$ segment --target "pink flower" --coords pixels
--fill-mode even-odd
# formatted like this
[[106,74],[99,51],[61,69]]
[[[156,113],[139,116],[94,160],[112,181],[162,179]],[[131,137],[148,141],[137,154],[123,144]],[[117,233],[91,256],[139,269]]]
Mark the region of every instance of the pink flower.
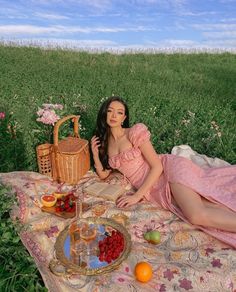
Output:
[[5,117],[5,112],[0,112],[0,119],[4,119]]
[[39,108],[39,111],[38,109],[37,114],[39,117],[43,115],[44,111],[44,109]]
[[45,124],[52,125],[53,125],[61,118],[54,112],[56,111],[52,110],[46,109],[45,111],[44,109],[42,113],[41,111],[39,112],[43,114],[36,120]]
[[38,117],[37,120],[38,121],[48,125],[53,125],[61,118],[56,114],[55,110],[61,110],[63,109],[63,105],[59,104],[46,104],[46,103],[42,105],[42,108],[39,108],[37,112]]

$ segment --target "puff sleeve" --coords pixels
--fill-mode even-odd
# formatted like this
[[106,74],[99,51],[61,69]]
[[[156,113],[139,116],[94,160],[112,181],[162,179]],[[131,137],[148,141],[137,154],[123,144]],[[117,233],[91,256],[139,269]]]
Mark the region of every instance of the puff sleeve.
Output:
[[147,127],[143,124],[141,123],[137,123],[139,124],[136,124],[132,127],[131,128],[129,132],[129,139],[132,144],[133,144],[134,148],[138,148],[140,145],[149,140],[150,140],[150,136],[151,136],[150,132]]

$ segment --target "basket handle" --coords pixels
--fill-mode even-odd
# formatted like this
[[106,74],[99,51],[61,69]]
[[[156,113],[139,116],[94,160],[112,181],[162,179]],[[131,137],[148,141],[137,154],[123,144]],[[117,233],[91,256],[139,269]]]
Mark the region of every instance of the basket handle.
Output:
[[80,137],[79,134],[79,120],[80,116],[78,115],[70,115],[63,118],[56,122],[55,127],[54,125],[53,137],[54,145],[57,150],[58,148],[59,127],[65,122],[70,119],[72,119],[74,122],[74,136],[78,138]]
[[54,145],[55,163],[55,167],[57,175],[57,181],[60,182],[61,182],[61,176],[59,167],[58,154],[59,151],[58,146],[58,139],[59,127],[65,122],[70,119],[72,119],[74,122],[74,136],[79,138],[79,127],[78,123],[80,116],[78,115],[69,115],[57,121],[57,123],[55,124],[53,133],[54,137]]

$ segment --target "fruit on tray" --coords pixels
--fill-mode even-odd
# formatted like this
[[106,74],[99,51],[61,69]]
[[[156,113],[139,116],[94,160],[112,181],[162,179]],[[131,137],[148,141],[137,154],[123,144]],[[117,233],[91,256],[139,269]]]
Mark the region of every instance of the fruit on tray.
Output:
[[57,200],[57,198],[53,195],[49,195],[45,194],[41,196],[41,201],[43,205],[43,206],[48,207],[52,207],[56,204]]
[[151,243],[153,244],[157,244],[160,243],[161,239],[161,235],[159,231],[155,230],[147,232],[144,235],[145,240],[146,240]]
[[59,192],[54,192],[53,195],[58,199],[62,198],[62,197],[67,195],[67,193]]
[[134,272],[136,279],[141,282],[145,283],[152,279],[153,270],[152,272],[152,267],[149,263],[145,262],[140,262],[136,264]]
[[100,240],[98,244],[99,248],[99,259],[101,262],[106,261],[104,262],[110,263],[119,257],[122,252],[123,252],[124,248],[124,239],[123,235],[119,231],[113,230],[112,229],[111,235],[110,235],[106,237],[102,240]]
[[75,212],[76,206],[76,202],[75,204],[76,198],[73,193],[69,193],[68,195],[64,196],[60,197],[62,198],[57,199],[57,202],[55,208],[56,212]]

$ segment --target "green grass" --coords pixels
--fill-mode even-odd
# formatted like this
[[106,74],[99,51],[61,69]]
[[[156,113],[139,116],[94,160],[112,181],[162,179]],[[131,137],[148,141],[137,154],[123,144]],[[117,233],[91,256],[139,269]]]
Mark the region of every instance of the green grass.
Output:
[[26,249],[22,244],[19,237],[18,233],[21,227],[20,224],[12,221],[9,215],[10,210],[15,202],[15,195],[9,189],[5,187],[0,183],[0,194],[1,198],[0,203],[0,235],[1,239],[0,244],[0,291],[14,292],[23,291],[43,291],[47,291],[44,285],[44,283],[32,257],[30,257]]
[[[81,121],[83,128],[80,134],[90,140],[94,128],[97,110],[102,99],[113,94],[122,96],[126,99],[130,107],[131,123],[140,122],[146,123],[152,132],[152,139],[156,150],[160,153],[170,152],[173,146],[180,144],[188,144],[195,150],[201,153],[222,158],[231,163],[236,163],[236,137],[235,133],[236,115],[236,55],[227,53],[221,54],[145,54],[115,55],[107,53],[97,54],[58,50],[44,50],[36,48],[12,47],[0,46],[0,111],[6,111],[6,118],[0,121],[0,172],[19,170],[37,170],[35,147],[39,144],[45,142],[47,138],[43,133],[43,125],[36,121],[36,111],[44,102],[61,103],[65,106],[64,114],[76,114],[81,113]],[[44,291],[42,280],[32,259],[21,244],[15,228],[9,217],[9,210],[12,203],[7,195],[0,206],[1,216],[1,256],[0,281],[0,290],[7,287],[9,291]],[[8,193],[4,186],[0,186],[1,195]]]
[[[95,122],[97,110],[101,99],[112,94],[123,96],[129,103],[131,114],[131,122],[144,122],[149,126],[155,147],[158,152],[169,152],[175,144],[189,144],[195,150],[210,156],[216,156],[236,164],[235,112],[236,108],[236,55],[227,53],[219,54],[129,54],[117,55],[108,53],[96,54],[81,52],[58,50],[44,50],[37,48],[13,47],[0,46],[0,72],[1,76],[0,93],[0,104],[2,109],[13,113],[11,119],[17,123],[16,128],[18,138],[17,145],[21,145],[18,150],[24,159],[12,168],[33,170],[37,169],[35,150],[36,145],[43,142],[46,138],[39,134],[38,130],[42,129],[42,125],[35,121],[37,108],[45,102],[63,103],[66,107],[65,114],[78,113],[81,105],[87,105],[87,110],[82,115],[82,123],[85,129],[81,134],[87,138],[91,137]],[[184,126],[183,119],[189,120],[188,110],[196,115]],[[210,128],[213,120],[219,127],[218,132]],[[12,170],[6,167],[3,171]]]
[[[113,55],[109,53],[93,54],[82,52],[55,50],[44,50],[37,48],[10,47],[0,46],[0,70],[1,78],[0,89],[1,93],[0,100],[1,107],[13,113],[12,119],[17,122],[17,130],[22,146],[21,155],[25,156],[24,163],[19,162],[15,169],[21,169],[36,170],[35,145],[44,142],[38,131],[42,125],[36,122],[35,112],[42,103],[49,101],[63,103],[66,107],[66,113],[78,113],[81,105],[87,105],[87,109],[82,116],[82,123],[86,130],[81,133],[87,138],[91,137],[95,122],[97,110],[101,99],[114,94],[122,96],[127,100],[130,107],[132,123],[143,121],[149,126],[155,147],[158,152],[169,152],[175,144],[188,144],[201,153],[222,158],[232,163],[236,162],[235,118],[236,102],[236,55],[227,53],[221,54],[150,54]],[[183,119],[189,119],[188,110],[196,114],[187,125],[183,125]],[[210,128],[213,120],[219,126],[220,138],[215,130]]]

